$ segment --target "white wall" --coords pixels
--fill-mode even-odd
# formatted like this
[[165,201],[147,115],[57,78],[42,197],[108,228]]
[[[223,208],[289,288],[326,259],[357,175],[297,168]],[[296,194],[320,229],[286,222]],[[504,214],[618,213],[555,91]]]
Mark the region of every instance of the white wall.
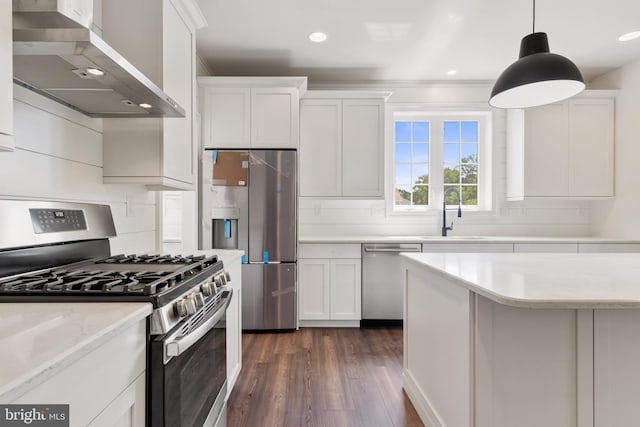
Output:
[[14,152],[0,152],[0,198],[69,201],[107,204],[111,207],[118,236],[111,241],[112,253],[153,252],[157,249],[156,193],[147,191],[145,186],[137,185],[102,184],[103,167],[102,120],[90,118],[14,84],[14,119],[16,148]]
[[619,69],[601,76],[592,83],[595,88],[618,88],[619,92],[616,99],[615,110],[615,188],[616,196],[614,200],[600,202],[594,206],[593,221],[595,234],[599,236],[613,237],[640,238],[640,190],[638,170],[640,154],[640,61],[636,61]]
[[[463,218],[455,218],[455,211],[448,212],[448,221],[454,219],[454,229],[450,235],[490,235],[581,236],[592,235],[591,207],[593,202],[583,201],[530,200],[522,202],[505,202],[504,197],[506,182],[505,148],[506,144],[505,111],[494,110],[493,173],[493,213],[463,212]],[[439,235],[442,224],[442,215],[440,211],[417,217],[387,215],[384,200],[348,200],[301,198],[299,209],[300,215],[300,237],[331,234],[366,235]],[[475,105],[485,109],[492,85],[485,84],[450,84],[413,86],[405,84],[386,87],[365,85],[348,87],[315,85],[311,89],[373,89],[394,91],[387,104],[430,105],[439,108],[461,108]],[[387,175],[392,169],[387,165]]]

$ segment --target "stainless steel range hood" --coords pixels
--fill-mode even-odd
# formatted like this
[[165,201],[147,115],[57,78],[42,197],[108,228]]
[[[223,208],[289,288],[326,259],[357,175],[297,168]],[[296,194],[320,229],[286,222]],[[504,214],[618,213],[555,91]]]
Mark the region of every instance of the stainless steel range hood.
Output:
[[155,84],[91,30],[93,15],[92,0],[13,0],[13,64],[14,82],[30,89],[92,117],[185,117],[185,111]]

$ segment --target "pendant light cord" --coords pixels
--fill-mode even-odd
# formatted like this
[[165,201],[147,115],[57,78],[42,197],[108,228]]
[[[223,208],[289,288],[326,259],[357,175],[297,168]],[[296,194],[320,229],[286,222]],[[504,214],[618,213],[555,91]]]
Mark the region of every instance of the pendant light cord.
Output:
[[536,15],[535,11],[536,7],[536,3],[535,0],[533,0],[533,24],[532,33],[535,33],[535,15]]

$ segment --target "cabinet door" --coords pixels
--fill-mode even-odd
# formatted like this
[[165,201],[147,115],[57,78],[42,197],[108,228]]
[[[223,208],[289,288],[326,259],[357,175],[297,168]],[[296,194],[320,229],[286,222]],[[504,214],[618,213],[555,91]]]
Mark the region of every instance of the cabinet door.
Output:
[[614,131],[613,99],[574,99],[569,102],[570,144],[570,161],[569,170],[571,171],[570,182],[571,195],[580,197],[605,197],[614,195],[614,143],[613,139]]
[[2,1],[0,4],[0,104],[0,151],[10,151],[14,149],[13,134],[13,90],[12,67],[12,17],[11,10],[12,4],[8,1]]
[[234,293],[231,300],[226,313],[227,341],[227,397],[232,391],[242,367],[242,308],[241,304],[242,298],[242,270],[239,258],[232,262],[224,264],[225,268],[229,273],[231,280],[228,286],[232,288]]
[[291,88],[252,88],[251,93],[251,148],[287,148],[298,149],[299,102],[297,89]]
[[569,138],[568,103],[564,103],[547,105],[526,110],[525,163],[525,192],[527,196],[569,196]]
[[130,385],[95,418],[87,427],[145,427],[145,374],[143,373]]
[[330,305],[331,301],[330,296],[330,272],[331,264],[329,260],[321,259],[302,259],[298,261],[299,277],[299,290],[298,294],[299,320],[328,320],[331,318]]
[[305,100],[301,103],[300,118],[300,196],[332,197],[341,196],[342,176],[342,105],[340,100]]
[[384,178],[383,155],[383,147],[384,102],[380,100],[343,100],[342,129],[342,195],[349,197],[383,197],[383,182]]
[[163,18],[163,72],[164,90],[174,98],[176,102],[185,109],[185,118],[175,119],[170,118],[163,120],[162,152],[163,166],[163,173],[166,177],[191,184],[195,184],[195,165],[193,109],[193,96],[195,72],[194,67],[195,37],[181,18],[171,1],[165,0]]
[[361,320],[361,261],[357,259],[334,260],[331,263],[331,320]]
[[217,88],[205,88],[204,93],[204,100],[202,130],[202,135],[204,148],[250,148],[250,88]]

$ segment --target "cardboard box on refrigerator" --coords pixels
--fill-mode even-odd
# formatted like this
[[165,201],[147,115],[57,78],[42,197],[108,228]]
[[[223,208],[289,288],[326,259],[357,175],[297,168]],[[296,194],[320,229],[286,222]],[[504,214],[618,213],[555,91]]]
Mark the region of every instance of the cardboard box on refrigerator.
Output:
[[246,186],[248,178],[249,152],[239,151],[218,151],[212,169],[212,184],[223,186]]

